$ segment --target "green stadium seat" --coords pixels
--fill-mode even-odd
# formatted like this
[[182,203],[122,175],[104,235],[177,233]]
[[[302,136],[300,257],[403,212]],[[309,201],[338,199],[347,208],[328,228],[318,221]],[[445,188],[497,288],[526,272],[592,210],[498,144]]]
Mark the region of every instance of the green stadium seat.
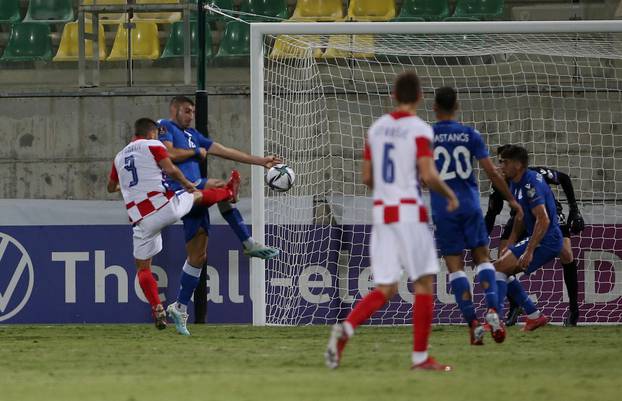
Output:
[[403,1],[399,16],[394,20],[403,22],[410,21],[440,21],[446,18],[450,15],[448,0],[405,0]]
[[[158,24],[167,24],[179,21],[182,17],[182,12],[137,12],[134,16],[134,21],[152,22]],[[138,4],[179,4],[181,0],[136,0],[135,3]]]
[[[106,24],[116,24],[123,23],[126,19],[126,14],[122,13],[98,13],[99,23]],[[127,0],[97,0],[97,5],[123,5],[127,4]],[[81,0],[83,5],[94,5],[94,0]],[[86,19],[91,19],[91,13],[86,13],[85,16]]]
[[73,0],[30,0],[27,12],[23,22],[57,23],[64,23],[73,21],[74,17],[73,4]]
[[232,21],[226,24],[225,29],[218,53],[217,54],[217,58],[229,57],[250,56],[250,24],[244,22]]
[[341,0],[298,0],[293,14],[290,19],[293,21],[302,21],[313,22],[318,21],[325,22],[342,21],[344,18],[342,5],[343,5]]
[[7,46],[0,60],[12,62],[42,60],[47,61],[52,60],[53,55],[52,48],[50,27],[46,24],[36,23],[20,23],[12,25]]
[[20,0],[0,0],[0,23],[15,23],[20,21],[21,17],[19,7]]
[[460,18],[489,19],[499,18],[499,17],[503,16],[504,8],[504,0],[458,0],[454,13],[452,17]]
[[[181,21],[172,24],[170,34],[163,52],[161,56],[162,59],[183,57],[184,53],[184,25]],[[198,52],[198,43],[197,39],[198,25],[195,21],[190,21],[191,45],[191,56],[197,56]],[[212,47],[211,34],[208,26],[206,26],[206,57],[208,58],[212,56]]]
[[[243,0],[241,4],[241,11],[258,15],[257,17],[245,16],[243,14],[242,18],[246,20],[274,22],[278,22],[278,19],[285,20],[290,16],[287,7],[287,0]],[[273,18],[264,18],[266,17],[275,17]]]

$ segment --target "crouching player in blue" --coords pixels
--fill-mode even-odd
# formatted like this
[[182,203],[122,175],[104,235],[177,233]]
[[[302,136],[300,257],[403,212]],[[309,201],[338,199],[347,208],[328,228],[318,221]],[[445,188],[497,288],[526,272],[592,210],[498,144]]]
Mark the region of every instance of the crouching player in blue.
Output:
[[434,126],[434,158],[441,177],[456,194],[460,202],[460,208],[448,213],[445,199],[432,191],[431,202],[437,244],[449,270],[451,290],[470,330],[470,341],[472,345],[483,345],[484,330],[477,318],[472,299],[471,286],[464,269],[464,259],[463,254],[466,249],[470,250],[476,269],[478,279],[485,292],[487,308],[485,319],[490,326],[493,339],[497,342],[503,342],[505,338],[505,328],[498,314],[498,296],[495,278],[495,269],[489,258],[489,238],[480,205],[480,194],[473,168],[473,161],[477,160],[493,184],[498,188],[518,214],[522,214],[520,206],[511,194],[506,182],[496,169],[489,157],[489,153],[478,131],[455,121],[458,105],[456,90],[450,87],[443,87],[436,90],[434,108],[438,122]]
[[[563,238],[558,219],[555,199],[551,190],[541,174],[528,168],[529,157],[527,151],[522,146],[510,145],[501,152],[501,169],[506,178],[510,179],[510,187],[513,194],[518,201],[524,213],[524,219],[515,219],[511,234],[508,240],[508,247],[494,264],[496,270],[497,284],[499,296],[499,314],[503,317],[502,310],[507,291],[511,292],[511,296],[519,305],[524,304],[524,300],[528,297],[522,286],[516,279],[508,286],[508,277],[521,272],[529,274],[556,258],[562,249],[563,245]],[[538,309],[531,311],[527,310],[528,316],[523,330],[531,331],[546,324],[549,320]],[[524,229],[527,236],[524,240],[515,243]]]

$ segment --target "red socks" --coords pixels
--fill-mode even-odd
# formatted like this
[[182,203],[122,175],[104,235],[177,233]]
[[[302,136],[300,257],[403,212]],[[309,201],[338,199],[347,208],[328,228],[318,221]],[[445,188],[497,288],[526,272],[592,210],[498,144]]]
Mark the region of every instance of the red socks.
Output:
[[208,207],[216,203],[227,200],[231,199],[231,189],[224,187],[222,188],[212,188],[201,190],[203,196],[201,201],[201,205],[208,206]]
[[433,294],[416,294],[413,315],[414,352],[423,352],[427,351],[428,345],[428,341],[431,330],[432,319],[433,315]]
[[152,274],[151,269],[139,269],[137,272],[138,280],[143,292],[150,304],[153,309],[161,303],[159,297],[157,283]]
[[384,305],[387,301],[383,293],[379,289],[374,289],[356,304],[355,308],[351,311],[346,320],[352,327],[354,329],[371,317],[371,315]]

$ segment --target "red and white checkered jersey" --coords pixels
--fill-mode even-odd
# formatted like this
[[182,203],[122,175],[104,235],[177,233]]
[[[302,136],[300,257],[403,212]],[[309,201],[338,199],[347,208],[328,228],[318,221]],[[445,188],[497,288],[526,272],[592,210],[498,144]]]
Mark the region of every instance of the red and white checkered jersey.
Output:
[[374,186],[373,192],[374,206],[373,219],[374,223],[391,223],[399,221],[416,222],[427,222],[427,211],[424,205],[418,180],[417,161],[418,157],[432,157],[431,146],[433,139],[433,130],[431,126],[416,116],[402,111],[395,111],[379,118],[369,129],[365,149],[364,159],[372,161]]
[[167,191],[164,185],[163,173],[158,163],[169,156],[165,146],[159,140],[137,139],[130,143],[122,150],[115,157],[110,175],[111,180],[119,182],[122,195],[125,202],[130,221],[136,223],[167,204],[173,193]]

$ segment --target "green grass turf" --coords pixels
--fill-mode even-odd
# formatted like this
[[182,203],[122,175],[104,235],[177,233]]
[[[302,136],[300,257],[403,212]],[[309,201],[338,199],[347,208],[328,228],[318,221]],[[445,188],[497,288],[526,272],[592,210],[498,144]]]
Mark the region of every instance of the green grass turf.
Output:
[[501,401],[562,400],[620,400],[622,396],[622,326],[564,328],[549,326],[532,333],[522,333],[516,327],[510,328],[507,342],[498,346],[488,336],[485,347],[473,347],[468,344],[465,327],[441,326],[433,328],[431,352],[439,361],[455,365],[451,373],[410,371],[409,366],[412,339],[409,327],[362,327],[346,349],[342,366],[333,372],[325,368],[322,357],[329,327],[262,327],[210,325],[190,327],[192,337],[177,336],[172,326],[160,333],[152,325],[84,325],[79,326],[0,326],[0,401],[54,400],[175,401],[210,400],[337,400],[341,401],[382,400],[497,400]]

